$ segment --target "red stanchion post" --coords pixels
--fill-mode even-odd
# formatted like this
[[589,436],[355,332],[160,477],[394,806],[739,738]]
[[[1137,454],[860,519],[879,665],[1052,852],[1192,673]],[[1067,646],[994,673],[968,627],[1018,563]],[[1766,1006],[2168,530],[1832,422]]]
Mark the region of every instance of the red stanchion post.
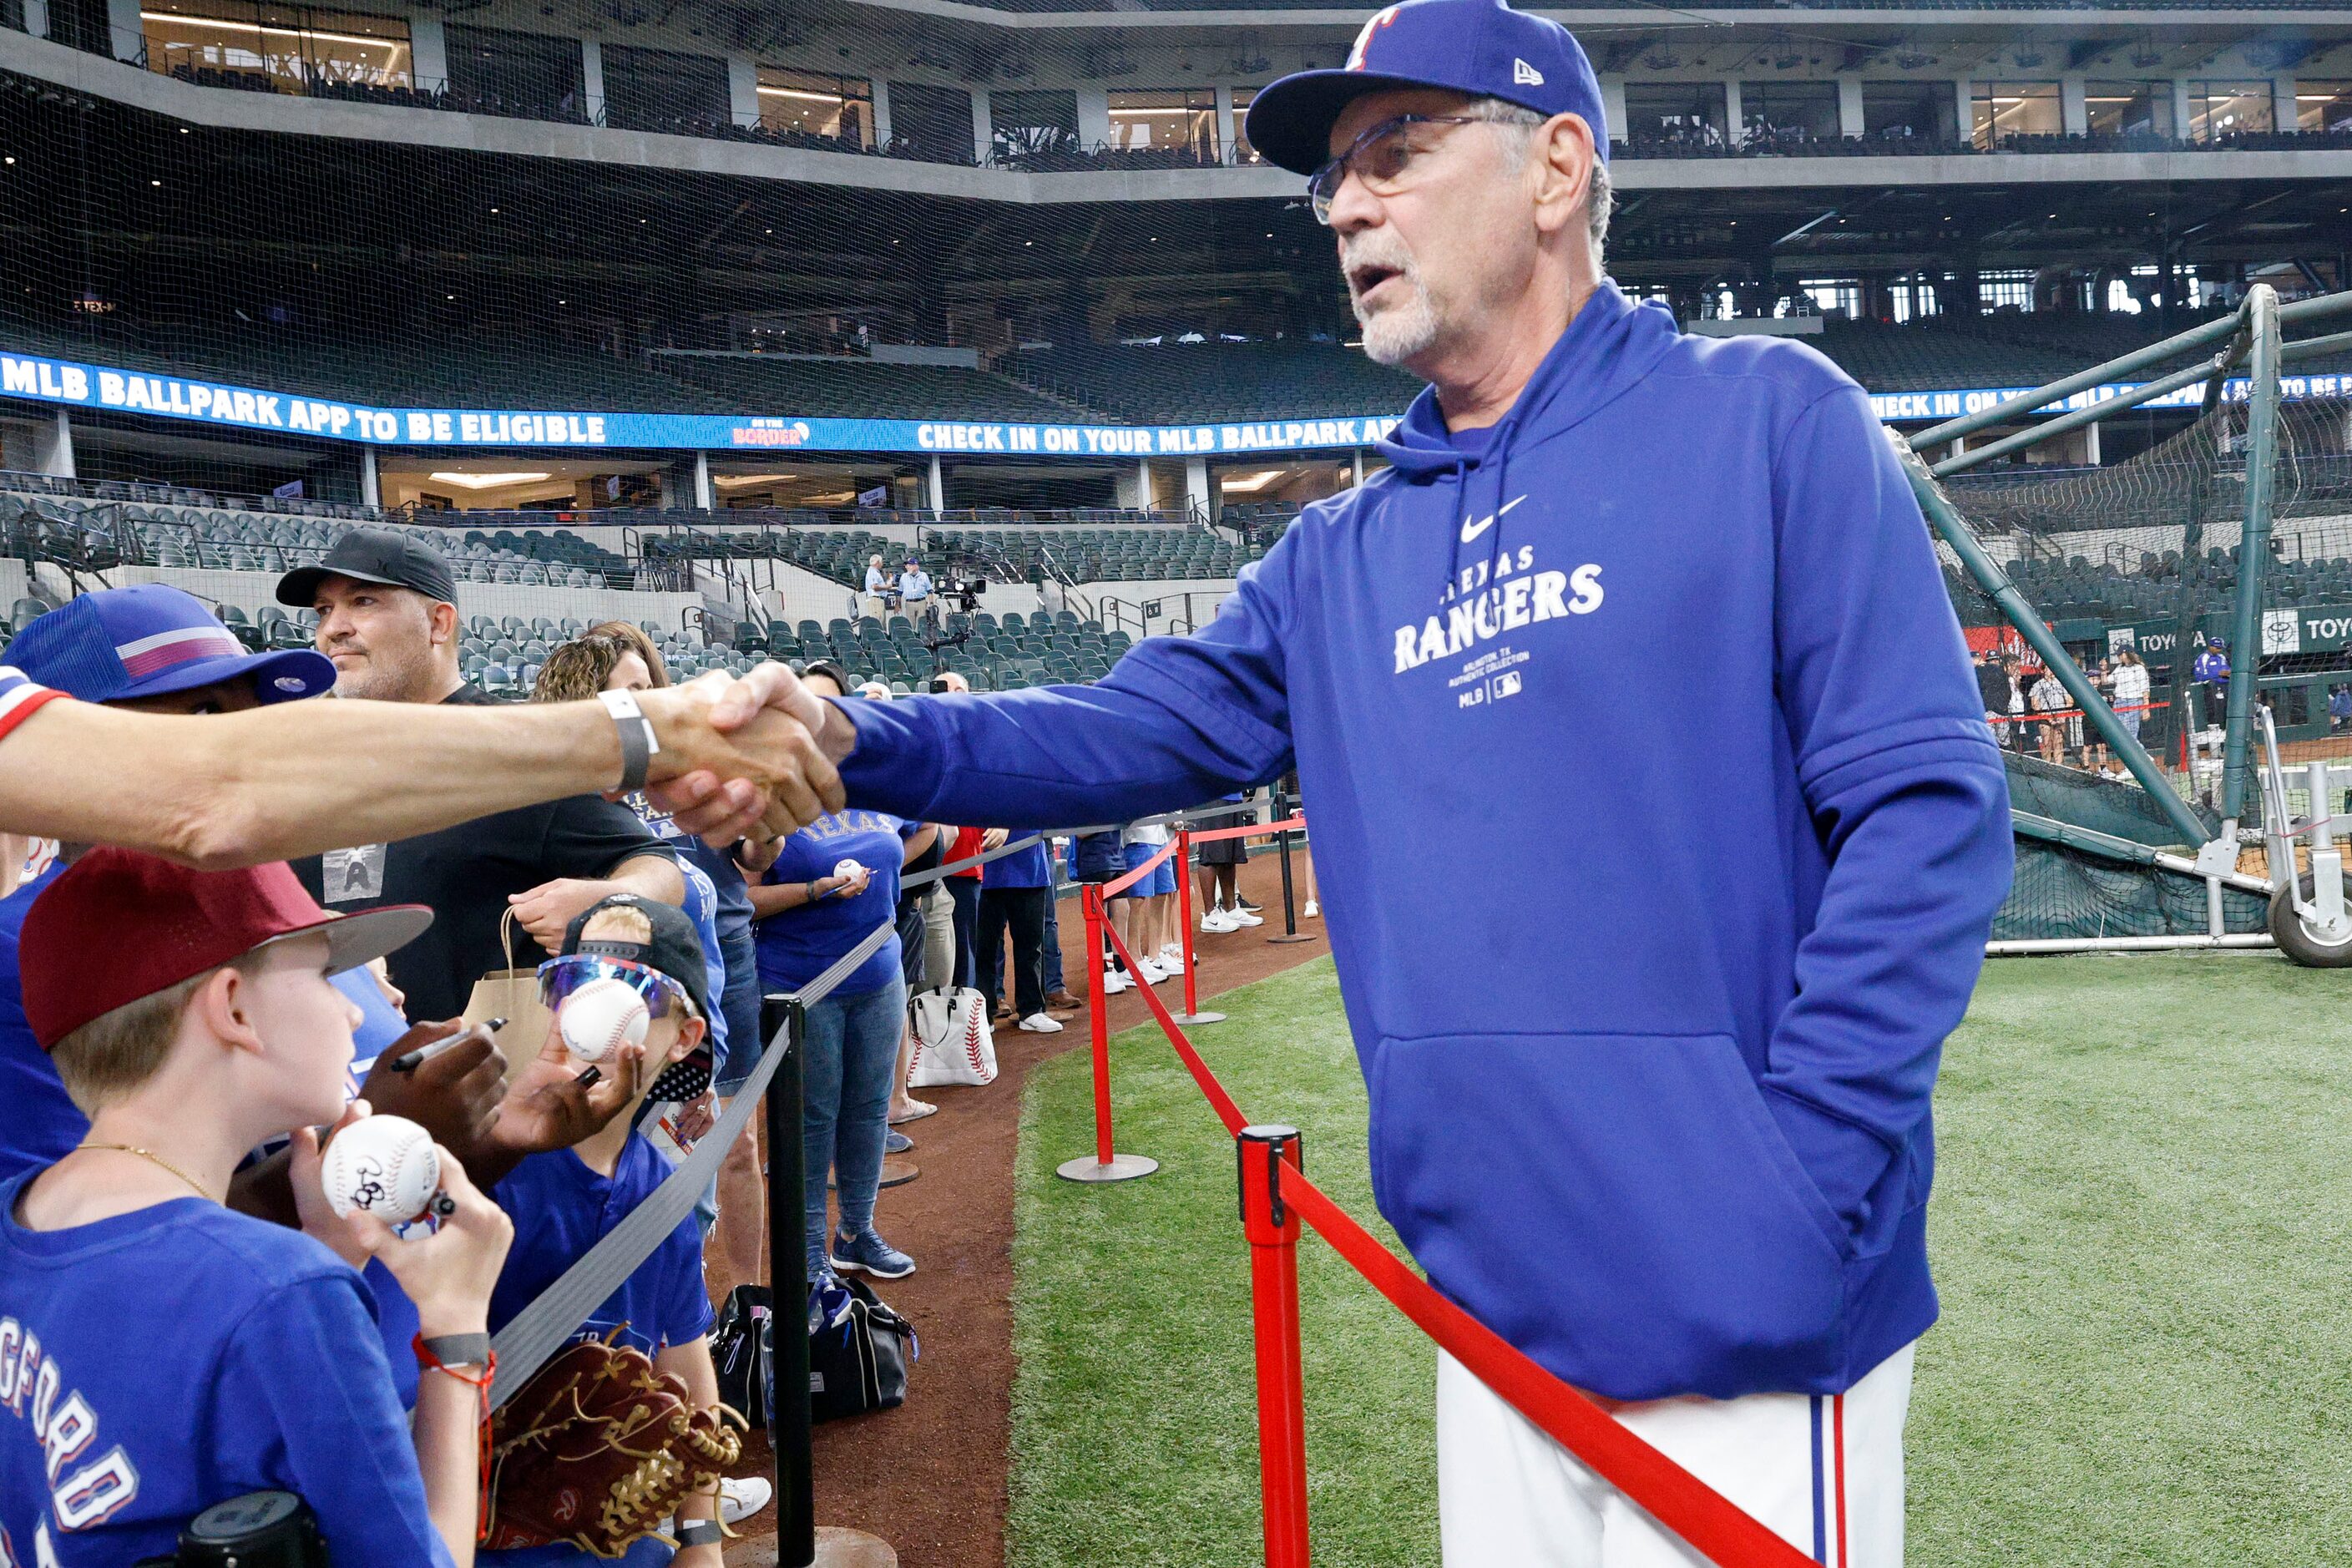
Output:
[[1242,1216],[1251,1256],[1265,1568],[1308,1568],[1307,1497],[1303,1401],[1303,1371],[1297,1258],[1300,1226],[1297,1213],[1283,1200],[1278,1168],[1284,1163],[1302,1168],[1302,1135],[1293,1127],[1268,1124],[1245,1126],[1236,1136]]
[[1192,884],[1189,868],[1192,853],[1192,840],[1189,830],[1180,829],[1177,836],[1178,847],[1173,858],[1177,880],[1183,971],[1184,1012],[1179,1016],[1179,1022],[1191,1026],[1224,1021],[1226,1015],[1217,1012],[1203,1012],[1198,1007]]
[[1092,1184],[1124,1181],[1149,1174],[1159,1167],[1156,1161],[1143,1156],[1117,1154],[1114,1151],[1108,1034],[1108,1001],[1102,981],[1107,959],[1104,902],[1099,885],[1088,885],[1082,893],[1089,964],[1089,1019],[1095,1100],[1096,1149],[1093,1158],[1082,1157],[1061,1163],[1056,1173],[1066,1180]]

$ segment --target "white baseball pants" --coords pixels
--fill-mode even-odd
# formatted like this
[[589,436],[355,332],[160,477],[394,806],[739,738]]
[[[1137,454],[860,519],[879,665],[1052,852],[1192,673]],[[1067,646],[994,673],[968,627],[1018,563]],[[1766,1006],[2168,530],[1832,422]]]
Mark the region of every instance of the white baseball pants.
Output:
[[[1901,1568],[1904,1552],[1904,1427],[1907,1414],[1915,1347],[1906,1346],[1843,1395],[1757,1394],[1727,1401],[1679,1398],[1621,1406],[1613,1413],[1634,1432],[1826,1568]],[[1705,1561],[1440,1351],[1436,1402],[1441,1528],[1445,1568],[1707,1568]]]

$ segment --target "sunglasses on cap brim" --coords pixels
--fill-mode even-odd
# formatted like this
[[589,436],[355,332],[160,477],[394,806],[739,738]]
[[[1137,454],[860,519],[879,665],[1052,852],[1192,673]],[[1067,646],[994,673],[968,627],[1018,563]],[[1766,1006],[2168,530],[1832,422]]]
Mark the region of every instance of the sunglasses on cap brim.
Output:
[[676,1010],[681,1018],[699,1016],[689,994],[677,979],[658,970],[638,963],[601,955],[576,954],[551,959],[539,966],[538,974],[541,1002],[551,1010],[559,1009],[567,997],[595,980],[615,980],[636,991],[645,1002],[649,1018],[659,1019]]

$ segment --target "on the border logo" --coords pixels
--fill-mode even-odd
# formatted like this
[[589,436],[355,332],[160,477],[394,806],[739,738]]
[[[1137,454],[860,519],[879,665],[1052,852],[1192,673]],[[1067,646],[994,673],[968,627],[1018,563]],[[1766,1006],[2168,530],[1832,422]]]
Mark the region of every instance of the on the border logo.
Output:
[[738,446],[802,447],[810,439],[812,432],[807,421],[755,420],[750,426],[735,426],[730,432],[731,443]]

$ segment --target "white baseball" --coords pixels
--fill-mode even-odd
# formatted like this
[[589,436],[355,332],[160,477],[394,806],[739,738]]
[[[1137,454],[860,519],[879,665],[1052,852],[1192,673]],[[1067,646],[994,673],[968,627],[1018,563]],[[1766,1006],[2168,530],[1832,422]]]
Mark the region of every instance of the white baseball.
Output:
[[331,1205],[339,1217],[362,1209],[395,1226],[423,1215],[440,1184],[440,1162],[429,1132],[417,1123],[395,1115],[369,1116],[342,1130],[328,1145],[322,1156],[322,1184]]
[[580,987],[564,999],[558,1015],[559,1027],[568,1050],[574,1058],[588,1063],[603,1063],[625,1043],[643,1044],[650,1024],[645,1001],[634,988],[616,979],[598,979]]
[[836,863],[832,875],[854,882],[866,871],[861,863],[852,858],[845,858]]

